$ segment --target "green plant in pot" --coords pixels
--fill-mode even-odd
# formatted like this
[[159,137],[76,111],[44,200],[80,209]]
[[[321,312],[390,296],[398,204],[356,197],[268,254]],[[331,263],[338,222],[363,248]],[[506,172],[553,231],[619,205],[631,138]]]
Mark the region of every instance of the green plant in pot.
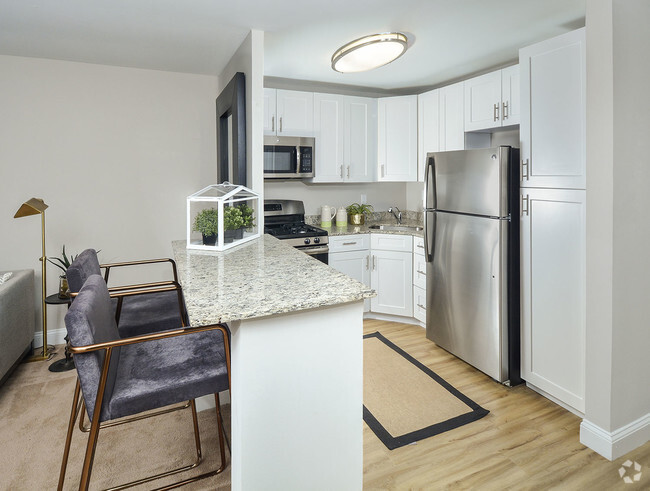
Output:
[[208,208],[210,209],[205,209],[198,213],[194,221],[193,230],[202,233],[203,245],[210,245],[214,246],[216,242],[218,231],[218,210],[214,208]]
[[255,224],[254,217],[253,218],[254,208],[250,207],[245,203],[241,203],[238,207],[241,212],[242,216],[243,224],[243,228],[248,229],[252,228]]
[[242,211],[239,206],[229,206],[224,209],[224,227],[225,231],[224,236],[224,242],[231,242],[235,239],[241,239],[243,236],[244,221]]
[[68,257],[65,250],[65,245],[63,245],[62,250],[62,256],[60,257],[47,258],[47,261],[59,268],[64,272],[59,277],[59,290],[58,294],[59,298],[69,298],[69,291],[67,279],[67,270],[71,263],[75,260],[78,255],[71,255]]
[[347,207],[348,219],[350,224],[357,225],[363,225],[365,222],[365,216],[369,214],[374,210],[372,205],[366,204],[353,203]]

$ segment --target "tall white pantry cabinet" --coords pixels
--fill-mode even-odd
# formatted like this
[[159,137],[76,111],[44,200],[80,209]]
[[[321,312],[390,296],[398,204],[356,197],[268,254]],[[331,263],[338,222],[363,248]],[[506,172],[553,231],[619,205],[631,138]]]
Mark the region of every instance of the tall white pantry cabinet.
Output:
[[586,269],[586,151],[585,128],[586,113],[585,92],[585,32],[584,28],[521,49],[519,53],[521,76],[521,275],[522,377],[530,386],[580,413],[584,413],[585,379],[586,289],[585,281]]

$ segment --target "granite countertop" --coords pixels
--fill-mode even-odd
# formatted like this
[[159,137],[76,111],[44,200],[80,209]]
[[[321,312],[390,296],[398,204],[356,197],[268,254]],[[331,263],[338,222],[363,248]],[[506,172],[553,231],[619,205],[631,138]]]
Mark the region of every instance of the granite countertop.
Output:
[[[328,231],[329,235],[333,236],[353,234],[363,234],[374,233],[387,234],[410,235],[419,237],[423,237],[423,231],[407,230],[402,231],[388,230],[370,229],[370,225],[397,225],[397,221],[391,213],[385,212],[372,212],[366,217],[365,224],[360,226],[348,224],[343,227],[338,227],[333,224],[331,227],[325,228],[320,226],[320,215],[305,215],[305,222],[322,228]],[[404,210],[401,225],[416,227],[423,227],[423,213],[408,210]]]
[[172,242],[180,282],[183,288],[189,318],[191,326],[208,325],[261,317],[329,306],[356,301],[375,296],[374,290],[363,284],[269,235],[264,235],[259,238],[222,252],[186,249],[186,240]]
[[[363,225],[353,225],[349,224],[343,227],[331,226],[333,227],[323,228],[328,231],[329,236],[333,236],[353,234],[361,234],[374,233],[387,234],[410,235],[421,237],[423,237],[423,230],[418,231],[412,230],[397,231],[395,230],[388,230],[370,229],[370,225],[398,225],[394,219],[393,221],[367,222]],[[417,226],[421,227],[423,226],[422,222],[414,220],[402,220],[401,225],[414,227]]]

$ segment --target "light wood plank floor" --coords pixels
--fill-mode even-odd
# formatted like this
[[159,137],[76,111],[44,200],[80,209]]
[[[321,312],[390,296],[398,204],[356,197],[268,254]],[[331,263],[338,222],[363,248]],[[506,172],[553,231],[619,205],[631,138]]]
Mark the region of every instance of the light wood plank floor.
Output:
[[[505,387],[428,341],[422,328],[418,326],[367,319],[364,323],[364,334],[378,331],[438,374],[474,401],[490,411],[489,415],[475,422],[402,448],[389,451],[364,423],[364,490],[389,489],[479,489],[484,490],[535,489],[598,490],[622,489],[631,490],[650,489],[650,442],[612,463],[578,442],[580,418],[522,385],[512,388]],[[642,465],[641,481],[626,485],[619,475],[619,469],[628,458]]]

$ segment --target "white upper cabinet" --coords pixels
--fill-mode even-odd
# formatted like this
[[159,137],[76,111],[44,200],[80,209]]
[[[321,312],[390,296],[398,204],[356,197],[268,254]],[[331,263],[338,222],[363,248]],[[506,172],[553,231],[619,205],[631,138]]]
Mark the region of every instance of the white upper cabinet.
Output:
[[515,66],[485,74],[465,81],[464,86],[464,104],[465,108],[464,125],[465,131],[475,131],[519,124],[520,114],[519,87],[519,66]]
[[501,116],[503,126],[516,125],[520,124],[521,116],[520,68],[518,64],[501,70],[502,111]]
[[417,95],[382,98],[378,99],[378,181],[417,181]]
[[293,136],[314,136],[313,117],[314,100],[312,92],[307,92],[265,88],[264,93],[264,135]]
[[439,89],[439,99],[440,151],[465,150],[464,119],[464,81]]
[[568,188],[586,189],[586,98],[585,29],[583,28],[519,50],[521,73],[521,118],[520,131],[523,187]]
[[440,115],[439,90],[435,89],[418,95],[418,180],[423,182],[427,153],[440,151]]
[[312,182],[362,182],[374,180],[374,170],[376,166],[377,103],[376,99],[368,98],[316,93],[314,97],[314,129],[316,140],[315,176]]

